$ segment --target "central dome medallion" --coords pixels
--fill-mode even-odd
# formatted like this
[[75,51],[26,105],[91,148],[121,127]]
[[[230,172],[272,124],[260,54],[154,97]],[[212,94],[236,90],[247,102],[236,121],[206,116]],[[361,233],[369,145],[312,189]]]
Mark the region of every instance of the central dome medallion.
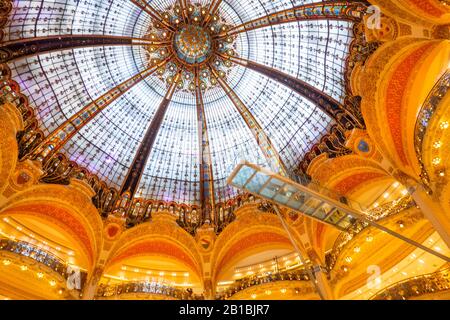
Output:
[[174,49],[179,59],[188,64],[191,65],[199,64],[204,62],[212,55],[212,40],[209,32],[200,26],[196,25],[186,25],[176,32],[174,38]]
[[147,58],[150,66],[160,65],[155,75],[170,86],[176,79],[177,82],[176,89],[195,94],[198,87],[204,91],[219,85],[218,78],[225,79],[230,74],[233,64],[228,57],[237,55],[236,35],[228,35],[227,31],[234,27],[216,11],[210,14],[210,5],[203,6],[199,3],[191,4],[182,9],[177,2],[174,6],[167,7],[164,11],[154,13],[161,19],[153,18],[150,24],[146,38],[150,41],[147,50]]

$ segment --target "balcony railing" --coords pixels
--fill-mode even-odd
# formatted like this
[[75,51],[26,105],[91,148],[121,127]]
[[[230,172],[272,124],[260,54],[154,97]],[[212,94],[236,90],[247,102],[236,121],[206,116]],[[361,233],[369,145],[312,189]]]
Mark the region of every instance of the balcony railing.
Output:
[[179,289],[159,283],[153,282],[131,282],[110,286],[100,285],[97,291],[97,298],[109,298],[114,296],[118,296],[126,294],[143,294],[163,296],[175,299],[186,300],[204,300],[204,297],[200,295],[194,295],[191,289],[183,290]]
[[[345,232],[341,232],[334,244],[333,248],[326,256],[326,261],[327,269],[331,271],[334,267],[340,254],[347,245],[353,238],[364,230],[370,225],[362,221],[357,221],[349,230]],[[375,221],[380,221],[384,219],[398,214],[407,209],[414,207],[416,204],[410,196],[407,196],[395,201],[390,202],[371,210],[366,213],[368,217]]]
[[418,160],[422,171],[421,176],[422,180],[425,184],[425,185],[429,186],[430,182],[430,178],[428,173],[423,162],[422,152],[423,150],[423,143],[430,121],[441,102],[444,98],[448,92],[450,88],[450,70],[448,70],[439,80],[431,91],[421,109],[417,118],[415,130],[415,149]]
[[[75,268],[69,268],[68,264],[53,254],[33,245],[26,242],[19,242],[7,239],[0,239],[0,251],[8,252],[24,257],[31,259],[49,268],[58,274],[64,279],[67,280],[72,274],[71,270]],[[81,286],[80,290],[83,288],[87,278],[87,272],[80,270],[80,282]]]
[[299,270],[296,270],[274,273],[263,276],[254,276],[248,277],[238,280],[229,288],[224,292],[221,293],[218,297],[219,300],[225,300],[231,297],[239,292],[249,288],[269,283],[272,283],[282,281],[309,281],[309,277],[307,272],[304,268]]
[[421,296],[423,295],[437,293],[450,290],[450,268],[448,268],[437,272],[416,277],[410,278],[394,284],[384,289],[373,296],[370,300],[408,300],[412,298]]

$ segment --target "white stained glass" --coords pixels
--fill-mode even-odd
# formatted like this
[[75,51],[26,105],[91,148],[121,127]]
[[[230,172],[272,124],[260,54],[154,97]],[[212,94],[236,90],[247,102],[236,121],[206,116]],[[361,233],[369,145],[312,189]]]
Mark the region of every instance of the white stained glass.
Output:
[[[13,77],[19,84],[35,110],[41,129],[48,135],[74,114],[96,99],[146,68],[147,60],[145,49],[139,46],[99,46],[64,50],[27,57],[9,63]],[[303,80],[339,100],[344,96],[343,74],[352,34],[351,23],[325,20],[290,23],[256,30],[238,36],[234,47],[240,56],[282,71]],[[167,90],[167,85],[153,75],[134,87],[107,107],[104,111],[76,134],[61,150],[72,159],[90,170],[112,186],[120,189],[148,127]],[[226,80],[262,127],[289,170],[295,168],[309,149],[318,141],[334,122],[311,102],[282,85],[262,75],[239,66],[233,66]],[[53,35],[108,35],[140,38],[147,33],[151,18],[130,1],[116,0],[16,0],[9,23],[4,27],[5,41]],[[138,195],[145,198],[196,204],[200,198],[200,165],[197,114],[195,98],[191,93],[176,92],[159,131],[138,189]],[[228,201],[241,192],[226,184],[226,179],[238,161],[245,160],[267,167],[267,162],[251,131],[224,91],[219,87],[206,91],[204,99],[213,170],[216,202]],[[229,23],[235,25],[298,5],[320,1],[258,0],[223,0],[218,11]],[[154,7],[162,11],[173,4],[173,0],[147,0]],[[195,0],[196,3],[209,4],[207,0]]]

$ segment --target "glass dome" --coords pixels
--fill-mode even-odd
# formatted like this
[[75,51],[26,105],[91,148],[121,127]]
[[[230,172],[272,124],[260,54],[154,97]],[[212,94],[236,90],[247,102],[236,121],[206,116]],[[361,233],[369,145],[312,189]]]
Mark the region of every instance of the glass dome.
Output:
[[[223,87],[213,83],[202,91],[205,125],[199,123],[196,94],[188,88],[177,88],[172,96],[144,167],[136,195],[143,198],[198,205],[201,200],[202,128],[207,128],[214,194],[216,202],[224,202],[237,195],[238,191],[226,184],[226,179],[240,159],[266,165],[267,158],[247,121]],[[18,82],[36,113],[40,127],[49,136],[81,110],[123,83],[147,69],[152,56],[147,45],[136,41],[126,45],[109,45],[81,46],[38,53],[8,62],[14,80]],[[353,38],[352,21],[320,19],[269,25],[236,33],[229,45],[238,57],[278,70],[303,81],[340,102],[345,98],[345,84],[344,75],[350,44]],[[61,152],[102,179],[112,187],[121,189],[148,129],[168,91],[168,79],[155,73],[124,91],[104,109],[78,130],[61,148]],[[14,2],[12,17],[4,31],[4,41],[9,42],[31,38],[52,38],[81,35],[123,37],[148,40],[155,27],[155,18],[138,4],[152,6],[157,14],[174,13],[175,0],[83,0],[19,0]],[[280,83],[240,64],[231,64],[224,72],[224,79],[229,87],[246,107],[270,141],[288,171],[294,170],[313,144],[317,143],[335,122],[313,102]],[[226,0],[220,2],[217,15],[225,27],[237,26],[254,19],[316,1],[276,0]],[[208,61],[212,44],[199,45],[199,52],[191,54],[192,43],[183,40],[178,52],[184,60],[196,59],[200,62]],[[197,8],[209,8],[210,1],[191,1]],[[211,36],[205,34],[200,38],[209,40]]]

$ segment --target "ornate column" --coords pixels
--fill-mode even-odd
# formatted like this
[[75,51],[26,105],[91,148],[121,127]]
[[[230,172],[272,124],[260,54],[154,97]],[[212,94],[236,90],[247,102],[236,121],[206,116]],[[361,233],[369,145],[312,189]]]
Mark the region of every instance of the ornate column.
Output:
[[204,293],[205,299],[210,300],[215,300],[216,287],[214,282],[212,278],[213,274],[212,265],[211,261],[214,248],[215,241],[217,237],[213,226],[208,224],[204,224],[203,226],[197,229],[195,240],[196,240],[202,256],[203,268],[203,275]]
[[82,299],[85,300],[93,300],[95,299],[100,280],[103,275],[105,271],[105,264],[109,256],[114,245],[120,237],[125,230],[125,225],[126,219],[110,215],[104,222],[105,226],[103,232],[103,247],[102,247],[94,268],[92,274],[89,275],[86,283],[83,290]]

